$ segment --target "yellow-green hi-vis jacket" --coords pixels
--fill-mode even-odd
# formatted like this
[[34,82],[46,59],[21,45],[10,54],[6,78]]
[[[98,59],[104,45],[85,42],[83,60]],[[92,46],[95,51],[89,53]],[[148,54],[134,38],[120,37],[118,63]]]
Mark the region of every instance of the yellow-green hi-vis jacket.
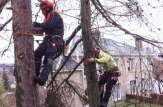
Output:
[[98,58],[95,58],[96,63],[97,63],[103,67],[106,72],[110,72],[115,70],[113,69],[118,69],[117,65],[112,56],[102,51],[101,50]]

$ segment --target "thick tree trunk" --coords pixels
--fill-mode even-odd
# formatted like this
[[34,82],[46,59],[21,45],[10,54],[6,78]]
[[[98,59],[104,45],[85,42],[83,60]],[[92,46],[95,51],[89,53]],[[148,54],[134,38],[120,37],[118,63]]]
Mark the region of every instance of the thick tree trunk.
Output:
[[[93,48],[93,39],[91,33],[91,16],[90,1],[88,0],[81,0],[81,18],[82,34],[83,39],[84,53],[85,57],[90,56],[92,54],[91,51]],[[96,64],[94,63],[84,64],[84,69],[86,74],[87,82],[87,87],[89,103],[89,107],[99,107],[99,97],[98,88],[96,72]]]
[[33,39],[32,35],[28,34],[30,31],[31,33],[32,21],[31,0],[12,0],[13,18],[13,33],[14,41],[15,59],[15,76],[17,84],[16,89],[16,99],[17,107],[38,107],[37,93],[36,86],[34,86],[33,81],[33,76],[35,71],[34,67],[33,46]]

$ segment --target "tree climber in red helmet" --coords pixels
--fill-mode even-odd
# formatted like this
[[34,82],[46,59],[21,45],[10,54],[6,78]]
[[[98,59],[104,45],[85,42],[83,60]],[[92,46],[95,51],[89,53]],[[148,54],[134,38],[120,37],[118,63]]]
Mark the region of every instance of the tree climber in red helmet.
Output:
[[[48,76],[49,74],[52,70],[53,64],[53,60],[59,56],[62,52],[64,47],[64,39],[63,41],[64,29],[63,20],[59,14],[60,13],[57,13],[54,6],[51,2],[47,0],[42,0],[40,4],[40,8],[45,18],[43,23],[33,22],[33,31],[36,32],[44,32],[46,35],[43,40],[43,41],[35,51],[34,54],[35,60],[35,64],[36,78],[35,76],[34,81],[37,85],[37,83],[40,85],[44,85],[48,79]],[[43,66],[42,72],[40,72],[40,67],[42,63],[42,59],[44,55]]]

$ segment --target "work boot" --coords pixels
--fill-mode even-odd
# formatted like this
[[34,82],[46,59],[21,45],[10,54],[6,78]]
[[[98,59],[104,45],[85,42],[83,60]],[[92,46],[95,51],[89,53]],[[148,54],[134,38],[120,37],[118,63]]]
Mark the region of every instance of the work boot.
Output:
[[107,107],[107,104],[106,103],[102,103],[101,102],[100,107]]
[[35,86],[37,83],[41,86],[45,85],[46,81],[43,81],[40,77],[36,76],[34,78],[34,82]]
[[100,105],[100,107],[107,107],[107,103],[103,102],[101,102]]

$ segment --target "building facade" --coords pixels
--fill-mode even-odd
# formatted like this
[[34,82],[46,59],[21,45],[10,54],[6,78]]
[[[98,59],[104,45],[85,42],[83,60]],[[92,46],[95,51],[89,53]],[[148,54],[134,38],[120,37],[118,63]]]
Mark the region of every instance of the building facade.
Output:
[[[113,40],[105,38],[103,38],[99,40],[101,46],[103,50],[111,54],[114,58],[117,64],[118,64],[119,70],[121,73],[121,77],[120,75],[119,80],[113,89],[111,101],[125,100],[127,94],[138,95],[142,95],[147,96],[151,93],[155,93],[162,92],[162,90],[158,89],[157,86],[157,81],[156,81],[153,79],[151,62],[151,58],[154,56],[155,52],[150,50],[149,48],[147,49],[138,48],[122,43],[117,42]],[[66,66],[71,66],[72,67],[68,69],[70,70],[73,69],[78,62],[79,62],[83,55],[82,43],[81,45],[80,43],[79,45],[71,57],[71,63],[68,62]],[[85,89],[86,91],[86,78],[84,74],[83,67],[83,65],[82,64],[79,68],[82,73],[78,73],[78,75],[80,74],[82,78],[80,78],[81,83],[80,85],[84,91]],[[75,40],[74,40],[71,45],[70,48],[70,51],[75,43]],[[70,79],[75,82],[76,81],[78,81],[78,78]],[[72,61],[74,62],[72,65]],[[66,67],[64,68],[66,71]]]

